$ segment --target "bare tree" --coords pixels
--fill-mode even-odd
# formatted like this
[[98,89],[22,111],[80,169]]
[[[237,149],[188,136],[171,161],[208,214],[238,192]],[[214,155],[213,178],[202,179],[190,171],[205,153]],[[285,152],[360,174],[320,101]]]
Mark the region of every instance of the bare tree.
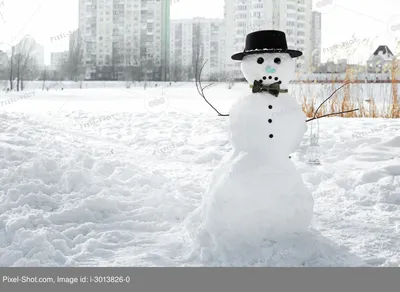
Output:
[[[114,80],[118,80],[118,68],[120,67],[123,60],[121,59],[122,55],[118,48],[118,42],[112,42],[112,54],[110,62],[111,64],[111,79]],[[125,66],[122,66],[122,68],[125,68]]]
[[36,42],[30,38],[26,37],[18,43],[15,47],[16,48],[15,57],[16,72],[17,82],[17,91],[25,89],[23,83],[25,75],[29,67],[33,67],[35,61],[32,55]]
[[192,53],[192,59],[193,71],[192,75],[196,80],[197,76],[197,75],[200,70],[200,64],[203,64],[204,50],[203,42],[202,38],[200,22],[193,24],[193,32]]
[[16,47],[12,46],[10,56],[8,60],[9,74],[10,90],[13,90],[14,70],[14,65],[15,57],[14,59],[15,52],[15,48]]
[[176,82],[178,81],[181,81],[184,74],[184,70],[183,70],[182,66],[180,66],[176,64],[175,64],[170,67],[171,76],[170,74],[171,80]]
[[[85,67],[83,63],[83,39],[79,29],[78,29],[71,33],[71,39],[69,49],[69,54],[67,63],[63,66],[66,74],[66,79],[71,80],[77,81],[82,79],[84,72]],[[86,45],[91,49],[91,44],[89,41]]]
[[143,69],[142,64],[140,64],[139,60],[135,57],[130,56],[129,60],[126,61],[124,69],[125,71],[125,80],[128,81],[132,81],[134,80],[141,81],[143,73]]
[[47,75],[47,68],[46,65],[42,73],[43,82],[42,86],[42,90],[44,90],[45,86],[45,82],[46,82],[48,76]]
[[218,115],[219,116],[229,116],[229,114],[221,114],[207,99],[205,95],[204,90],[213,85],[213,83],[211,83],[203,87],[201,81],[201,76],[203,69],[206,64],[208,60],[207,59],[201,66],[199,62],[196,63],[196,68],[198,68],[195,75],[196,88],[199,94],[206,102]]

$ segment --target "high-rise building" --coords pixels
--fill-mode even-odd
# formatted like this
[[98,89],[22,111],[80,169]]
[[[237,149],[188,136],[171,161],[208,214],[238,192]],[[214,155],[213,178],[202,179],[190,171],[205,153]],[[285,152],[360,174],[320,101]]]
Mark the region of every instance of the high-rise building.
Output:
[[303,52],[303,56],[296,58],[296,67],[297,71],[302,72],[308,71],[311,61],[311,56],[312,50],[311,46],[312,4],[312,0],[225,0],[225,5],[224,9],[225,15],[226,32],[227,36],[226,41],[226,65],[228,70],[232,70],[237,77],[241,77],[240,68],[240,63],[231,60],[231,55],[244,50],[246,35],[251,32],[261,30],[271,30],[271,29],[283,31],[286,33],[287,42],[290,49],[296,49]]
[[[142,78],[146,80],[164,80],[168,78],[170,2],[157,0],[79,0],[79,27],[80,37],[83,43],[83,64],[85,68],[85,79],[96,79],[111,78],[116,79],[133,78]],[[135,67],[130,64],[135,63]],[[128,78],[127,74],[132,74]]]
[[198,67],[202,66],[206,61],[201,77],[207,79],[219,80],[227,78],[224,66],[225,35],[224,26],[224,21],[220,19],[194,18],[193,19],[175,20],[171,20],[171,30],[170,34],[171,38],[170,53],[170,76],[172,80],[186,80],[195,78],[196,62]]
[[312,23],[311,30],[312,28],[311,39],[311,51],[312,49],[311,58],[311,71],[313,71],[320,66],[321,62],[321,51],[322,47],[321,30],[322,26],[321,13],[316,11],[312,11]]
[[55,52],[51,53],[51,66],[52,70],[60,70],[64,64],[68,61],[69,53],[69,51],[66,51],[62,52]]

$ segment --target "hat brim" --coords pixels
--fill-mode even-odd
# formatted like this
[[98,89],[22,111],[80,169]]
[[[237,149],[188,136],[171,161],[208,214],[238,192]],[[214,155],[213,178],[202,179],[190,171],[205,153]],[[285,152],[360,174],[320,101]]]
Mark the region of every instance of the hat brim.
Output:
[[256,50],[258,51],[243,52],[234,54],[231,58],[234,60],[242,60],[245,56],[254,54],[271,53],[286,53],[290,55],[292,59],[293,58],[296,58],[302,56],[303,54],[301,51],[295,50],[278,51],[264,50]]

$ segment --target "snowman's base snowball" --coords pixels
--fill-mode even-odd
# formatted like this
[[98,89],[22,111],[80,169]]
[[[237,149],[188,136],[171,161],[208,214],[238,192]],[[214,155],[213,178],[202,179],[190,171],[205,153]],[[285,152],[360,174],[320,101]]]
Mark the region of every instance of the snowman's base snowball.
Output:
[[[242,267],[250,266],[261,267],[354,267],[367,266],[365,261],[324,237],[317,231],[311,229],[307,232],[302,234],[293,234],[289,236],[283,236],[274,240],[266,240],[256,245],[237,244],[236,242],[227,242],[225,248],[217,247],[213,245],[206,245],[196,242],[192,249],[189,257],[189,261],[200,261],[202,265],[207,266]],[[206,241],[207,235],[200,232],[199,237]]]
[[288,159],[280,163],[279,171],[273,166],[268,164],[262,156],[258,155],[254,156],[244,153],[234,154],[216,170],[210,187],[204,196],[202,206],[190,216],[189,221],[198,222],[198,226],[191,230],[191,237],[201,245],[211,245],[218,249],[240,249],[244,246],[259,246],[267,240],[274,240],[283,236],[306,233],[311,223],[313,212],[313,199],[311,194],[304,184],[293,163]]

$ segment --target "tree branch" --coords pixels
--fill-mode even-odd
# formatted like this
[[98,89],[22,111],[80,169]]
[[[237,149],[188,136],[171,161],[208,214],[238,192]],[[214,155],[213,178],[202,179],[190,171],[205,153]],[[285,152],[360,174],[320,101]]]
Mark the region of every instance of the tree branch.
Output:
[[316,117],[318,111],[326,101],[328,101],[334,94],[345,86],[351,83],[349,82],[351,81],[347,81],[347,82],[335,90],[328,98],[323,101],[314,113],[313,118],[306,120],[306,122],[310,122],[310,121],[318,119],[329,116],[342,114],[344,113],[348,113],[353,112],[358,110],[360,109],[354,109],[352,110],[335,113],[328,114],[318,117]]
[[[229,116],[229,114],[222,114],[209,102],[205,96],[204,92],[204,88],[205,89],[213,84],[213,83],[210,84],[204,87],[202,87],[201,82],[201,77],[202,71],[207,61],[205,61],[203,65],[201,67],[198,74],[196,72],[195,76],[196,88],[200,96],[204,97],[203,98],[212,109],[220,116]],[[197,71],[198,65],[199,60],[197,58],[196,63],[196,71]]]
[[318,117],[314,117],[310,119],[306,120],[306,122],[310,122],[310,121],[318,119],[329,116],[333,115],[337,115],[347,113],[353,112],[358,110],[360,109],[353,109],[355,110],[350,110],[336,113],[332,113],[328,114]]

